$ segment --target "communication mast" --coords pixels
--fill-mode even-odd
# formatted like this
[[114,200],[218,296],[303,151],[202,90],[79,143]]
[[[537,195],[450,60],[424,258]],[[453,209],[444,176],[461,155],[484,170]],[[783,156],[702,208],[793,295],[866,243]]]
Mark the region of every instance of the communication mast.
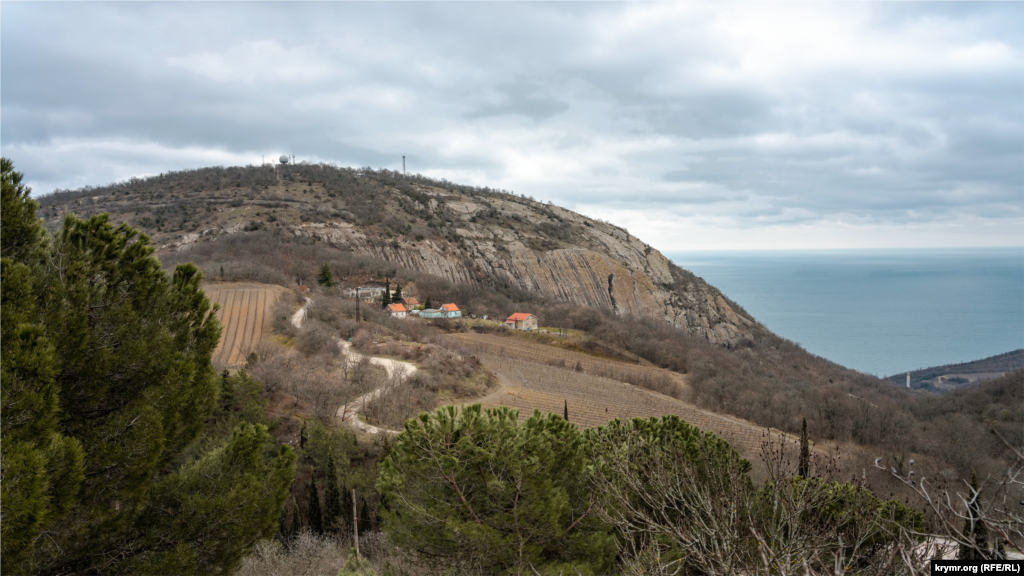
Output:
[[406,156],[404,155],[402,156],[403,164],[403,175],[406,175]]

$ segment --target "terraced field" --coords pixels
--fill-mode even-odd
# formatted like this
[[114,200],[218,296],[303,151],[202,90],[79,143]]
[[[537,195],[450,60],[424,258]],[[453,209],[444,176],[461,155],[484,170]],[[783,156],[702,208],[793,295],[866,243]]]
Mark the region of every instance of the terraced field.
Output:
[[519,409],[521,419],[525,419],[535,410],[560,414],[567,402],[570,420],[582,427],[600,426],[611,420],[674,414],[705,431],[712,431],[727,440],[748,459],[757,456],[766,430],[748,422],[703,410],[691,404],[611,379],[526,361],[508,356],[480,355],[480,359],[504,384],[499,390],[483,398],[480,402],[486,407],[506,406]]
[[490,334],[463,333],[450,336],[477,354],[511,357],[536,363],[579,370],[587,374],[633,384],[656,390],[686,388],[685,375],[656,367],[625,362],[523,340],[515,335],[507,336]]
[[221,305],[216,314],[222,325],[222,336],[212,358],[215,365],[227,368],[235,368],[244,365],[247,355],[264,336],[270,333],[271,316],[270,309],[288,289],[280,286],[255,283],[210,283],[202,286],[211,302]]

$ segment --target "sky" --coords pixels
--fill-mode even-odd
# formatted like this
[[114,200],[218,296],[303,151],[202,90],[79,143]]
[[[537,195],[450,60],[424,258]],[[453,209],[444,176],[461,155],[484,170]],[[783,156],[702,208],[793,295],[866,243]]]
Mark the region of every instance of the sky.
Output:
[[287,152],[302,161],[401,169],[404,154],[409,171],[466,184],[510,190],[618,224],[662,251],[708,250],[975,247],[1024,245],[1024,3],[683,3],[427,3],[26,3],[0,2],[0,149],[38,194],[202,166],[257,165]]

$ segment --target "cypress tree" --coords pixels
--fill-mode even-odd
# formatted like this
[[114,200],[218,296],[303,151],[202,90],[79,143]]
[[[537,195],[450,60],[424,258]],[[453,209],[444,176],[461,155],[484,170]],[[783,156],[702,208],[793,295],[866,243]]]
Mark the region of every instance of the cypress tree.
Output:
[[570,420],[569,419],[568,414],[567,404],[567,400],[564,400],[563,416],[566,421]]
[[341,491],[338,483],[337,473],[333,453],[328,458],[325,492],[324,523],[326,530],[332,533],[336,533],[339,531],[342,511]]
[[400,284],[398,284],[395,289],[394,294],[392,298],[392,302],[401,302],[403,296],[402,292],[402,288]]
[[322,266],[319,274],[317,280],[320,285],[326,287],[331,287],[335,285],[331,271],[329,266],[326,262]]
[[290,535],[293,541],[302,531],[303,527],[301,514],[298,503],[293,496],[292,501],[292,520],[290,530]]
[[361,500],[360,512],[358,517],[359,523],[359,535],[370,534],[372,527],[369,507],[365,497],[364,496]]
[[428,295],[424,303],[424,309],[430,309],[432,306],[432,302],[430,296]]
[[386,278],[386,281],[381,300],[382,304],[382,308],[386,308],[391,302],[390,287],[389,279]]
[[805,478],[809,477],[809,442],[808,438],[806,418],[804,418],[802,424],[802,429],[800,439],[800,449],[798,469],[798,475]]
[[304,448],[307,440],[307,432],[305,423],[304,422],[300,432],[300,448]]
[[988,532],[981,514],[979,501],[980,497],[976,471],[973,471],[970,486],[970,499],[967,509],[967,515],[963,531],[963,536],[967,541],[960,544],[958,557],[962,560],[985,560],[988,556]]
[[307,516],[308,516],[308,524],[310,529],[314,534],[321,535],[324,533],[324,527],[318,491],[315,480],[315,470],[311,477],[309,487],[309,500]]

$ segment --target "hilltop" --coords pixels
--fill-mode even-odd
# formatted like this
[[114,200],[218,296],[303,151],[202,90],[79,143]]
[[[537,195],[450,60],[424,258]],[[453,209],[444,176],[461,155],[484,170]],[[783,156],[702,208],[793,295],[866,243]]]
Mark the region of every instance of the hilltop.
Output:
[[560,301],[611,310],[617,314],[658,319],[716,344],[734,345],[765,331],[746,312],[705,281],[673,264],[659,252],[620,227],[523,196],[387,171],[300,164],[237,168],[213,168],[178,172],[42,197],[42,214],[52,229],[66,210],[89,214],[108,211],[114,221],[127,222],[147,233],[162,252],[183,251],[230,236],[257,231],[327,243],[347,252],[460,283],[492,285],[539,294]]

